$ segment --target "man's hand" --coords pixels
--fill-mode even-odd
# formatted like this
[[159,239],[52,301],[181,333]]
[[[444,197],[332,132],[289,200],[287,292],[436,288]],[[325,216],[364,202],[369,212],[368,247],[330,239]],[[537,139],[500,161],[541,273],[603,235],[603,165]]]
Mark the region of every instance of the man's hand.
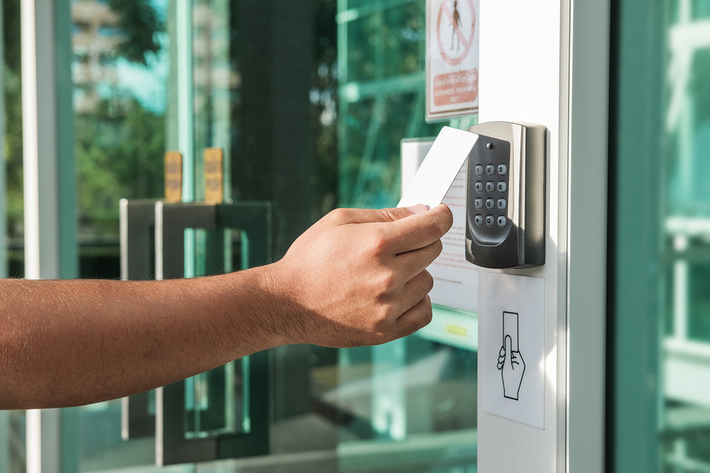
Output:
[[380,344],[411,334],[431,321],[431,304],[427,295],[433,285],[433,277],[424,269],[441,253],[442,245],[440,239],[451,227],[453,220],[450,210],[443,205],[428,211],[421,204],[410,209],[404,208],[377,210],[338,209],[330,213],[297,239],[282,260],[268,267],[274,304],[270,319],[274,332],[288,343],[309,343],[334,347]]

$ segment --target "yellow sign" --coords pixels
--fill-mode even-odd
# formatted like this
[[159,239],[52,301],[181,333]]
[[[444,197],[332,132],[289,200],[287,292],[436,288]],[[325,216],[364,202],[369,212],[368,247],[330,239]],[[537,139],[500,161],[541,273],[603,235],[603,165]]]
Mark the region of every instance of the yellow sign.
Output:
[[220,148],[206,148],[204,152],[205,197],[205,202],[215,204],[223,202],[223,150]]
[[165,175],[165,201],[171,203],[177,203],[182,201],[182,156],[180,152],[176,151],[167,151],[164,158],[165,166],[164,177]]
[[459,325],[450,324],[446,324],[445,329],[447,332],[453,335],[465,337],[467,334],[467,328]]

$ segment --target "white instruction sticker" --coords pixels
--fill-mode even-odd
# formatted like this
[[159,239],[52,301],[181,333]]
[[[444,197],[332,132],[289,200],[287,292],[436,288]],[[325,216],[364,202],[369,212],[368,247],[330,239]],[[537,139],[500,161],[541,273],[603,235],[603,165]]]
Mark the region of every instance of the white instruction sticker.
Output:
[[545,429],[545,279],[481,271],[479,281],[480,304],[478,315],[478,373],[479,401],[483,411],[541,429]]

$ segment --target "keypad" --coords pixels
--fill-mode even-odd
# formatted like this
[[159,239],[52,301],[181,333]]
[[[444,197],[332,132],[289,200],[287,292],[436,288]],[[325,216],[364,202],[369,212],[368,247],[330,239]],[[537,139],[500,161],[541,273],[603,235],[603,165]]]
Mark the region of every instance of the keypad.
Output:
[[469,157],[472,173],[469,183],[469,197],[473,202],[474,209],[470,209],[469,219],[473,220],[473,224],[470,228],[476,238],[480,241],[499,241],[507,235],[507,230],[511,224],[508,218],[509,194],[508,189],[510,172],[509,168],[510,160],[510,145],[507,141],[485,137],[481,138]]

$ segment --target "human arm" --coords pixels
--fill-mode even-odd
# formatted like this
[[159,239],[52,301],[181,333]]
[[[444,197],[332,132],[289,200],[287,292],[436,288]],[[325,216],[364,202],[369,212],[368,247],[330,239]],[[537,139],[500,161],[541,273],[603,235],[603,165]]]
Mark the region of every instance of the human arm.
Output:
[[366,210],[335,210],[297,239],[283,259],[271,265],[219,276],[154,282],[76,280],[64,281],[0,280],[0,409],[72,406],[120,397],[158,387],[207,370],[248,354],[289,343],[309,343],[340,347],[382,343],[411,333],[430,322],[431,309],[427,294],[432,286],[432,277],[424,270],[441,251],[440,238],[452,224],[451,212],[444,206],[412,215],[408,209]]

